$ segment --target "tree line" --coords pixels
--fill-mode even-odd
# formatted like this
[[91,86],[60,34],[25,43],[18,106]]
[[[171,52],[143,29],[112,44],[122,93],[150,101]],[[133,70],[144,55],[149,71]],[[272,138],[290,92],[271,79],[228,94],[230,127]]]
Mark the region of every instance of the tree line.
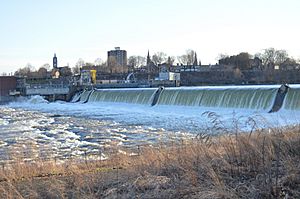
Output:
[[265,49],[261,52],[254,55],[252,55],[246,52],[242,52],[237,55],[234,55],[230,56],[221,54],[219,57],[219,64],[222,65],[229,65],[233,66],[242,70],[248,70],[255,69],[266,70],[273,69],[276,67],[279,69],[285,70],[292,69],[299,69],[300,63],[295,59],[289,56],[286,50],[278,50],[274,48],[267,48],[269,49]]
[[[220,54],[217,59],[219,65],[228,65],[233,66],[241,70],[249,70],[253,69],[266,70],[277,66],[281,69],[286,70],[299,68],[299,61],[289,56],[286,50],[278,50],[274,48],[269,48],[262,51],[253,55],[252,55],[247,52],[242,52],[236,55],[232,55]],[[162,64],[175,65],[175,64],[187,66],[196,65],[201,66],[201,60],[197,58],[196,50],[188,49],[185,53],[179,56],[171,56],[162,51],[156,52],[150,57],[152,62],[157,66]],[[72,74],[79,74],[81,69],[88,69],[93,68],[104,73],[115,73],[124,72],[124,68],[117,66],[117,64],[107,64],[107,62],[100,58],[96,58],[94,62],[86,62],[80,58],[72,69]],[[147,56],[136,55],[128,56],[126,70],[133,70],[141,68],[146,66],[147,60]],[[34,72],[39,73],[44,73],[51,70],[51,66],[47,63],[42,65],[39,69],[35,69],[35,67],[29,63],[25,67],[18,69],[14,74],[20,76],[25,76],[29,74]]]

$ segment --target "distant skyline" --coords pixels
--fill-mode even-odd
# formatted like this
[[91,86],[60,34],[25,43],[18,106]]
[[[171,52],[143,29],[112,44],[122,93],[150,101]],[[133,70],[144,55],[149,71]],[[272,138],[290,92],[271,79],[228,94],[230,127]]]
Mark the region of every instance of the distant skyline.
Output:
[[108,51],[118,46],[127,51],[128,56],[135,55],[146,56],[149,49],[151,55],[159,51],[164,52],[171,56],[181,56],[188,48],[197,51],[198,59],[204,64],[214,64],[219,54],[236,54],[240,52],[248,52],[252,54],[259,52],[266,48],[273,47],[277,49],[286,49],[290,56],[300,59],[300,46],[299,41],[300,33],[299,20],[300,0],[212,0],[208,1],[200,0],[113,0],[109,1],[95,0],[65,0],[61,1],[57,0],[40,1],[36,0],[10,0],[1,2],[0,11],[0,24],[1,28],[0,41],[0,74],[13,72],[29,63],[38,68],[44,64],[49,63],[52,67],[52,57],[56,52],[59,66],[74,66],[80,57],[87,62],[93,62],[98,58],[106,60]]

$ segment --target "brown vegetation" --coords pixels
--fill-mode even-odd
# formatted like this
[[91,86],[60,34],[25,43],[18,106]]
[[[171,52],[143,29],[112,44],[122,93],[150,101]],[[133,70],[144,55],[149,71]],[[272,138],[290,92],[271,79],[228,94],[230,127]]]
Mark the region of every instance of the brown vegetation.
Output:
[[177,143],[162,144],[156,147],[141,147],[137,156],[130,156],[123,153],[116,153],[107,161],[88,161],[83,162],[69,161],[62,163],[51,161],[45,161],[26,163],[21,162],[2,168],[0,172],[0,198],[300,198],[300,128],[296,127],[285,129],[258,130],[252,133],[241,133],[237,131],[232,134],[214,137],[199,135],[194,139]]

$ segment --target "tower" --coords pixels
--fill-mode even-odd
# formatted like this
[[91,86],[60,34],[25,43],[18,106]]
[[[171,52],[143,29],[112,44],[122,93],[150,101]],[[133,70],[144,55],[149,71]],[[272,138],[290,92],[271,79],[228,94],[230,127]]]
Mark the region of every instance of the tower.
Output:
[[57,69],[58,65],[57,67],[57,58],[55,53],[54,52],[53,63],[53,68]]
[[195,54],[193,66],[197,66],[198,64],[196,51]]
[[149,51],[148,49],[147,60],[146,65],[148,66],[151,62],[150,53],[149,55]]

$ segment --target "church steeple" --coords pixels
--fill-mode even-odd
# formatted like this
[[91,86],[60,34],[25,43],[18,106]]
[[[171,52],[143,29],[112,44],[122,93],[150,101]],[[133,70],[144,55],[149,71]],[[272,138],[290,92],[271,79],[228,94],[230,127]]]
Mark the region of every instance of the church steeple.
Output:
[[57,62],[56,52],[55,54],[54,52],[53,63],[53,68],[57,69],[56,68],[58,67]]
[[194,60],[193,66],[197,66],[198,65],[197,56],[196,52],[195,51]]
[[150,53],[149,55],[149,51],[148,49],[147,59],[147,63],[145,64],[149,65],[151,62]]

